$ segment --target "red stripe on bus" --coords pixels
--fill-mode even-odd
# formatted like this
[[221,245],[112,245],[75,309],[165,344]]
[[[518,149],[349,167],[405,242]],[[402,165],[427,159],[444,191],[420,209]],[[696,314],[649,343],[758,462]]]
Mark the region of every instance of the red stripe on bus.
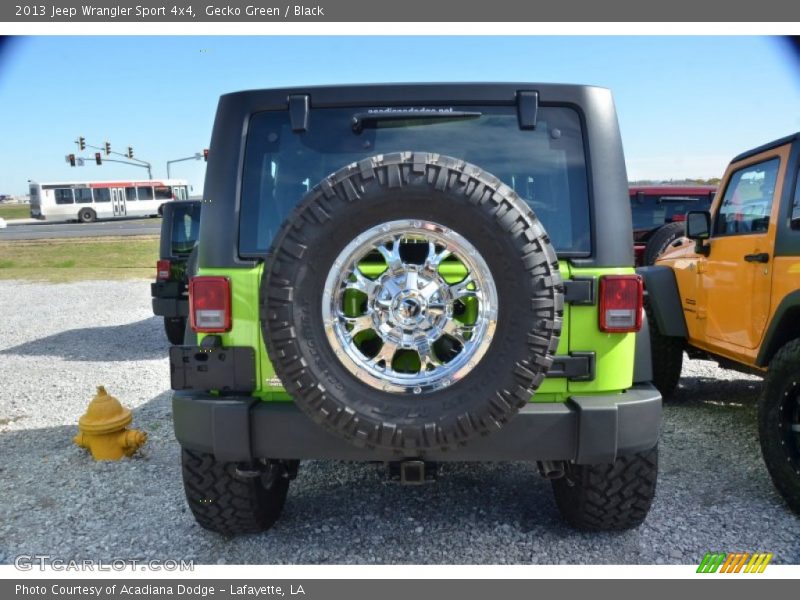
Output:
[[166,187],[161,181],[154,181],[152,182],[124,182],[102,183],[90,183],[88,184],[90,188],[106,188],[129,187],[149,187],[153,186],[160,187]]

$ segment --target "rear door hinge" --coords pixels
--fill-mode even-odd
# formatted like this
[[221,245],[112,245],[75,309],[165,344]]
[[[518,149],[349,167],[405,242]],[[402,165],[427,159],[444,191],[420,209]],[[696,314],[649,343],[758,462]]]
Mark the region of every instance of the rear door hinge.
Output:
[[519,128],[523,130],[532,130],[536,128],[538,111],[538,105],[539,93],[536,91],[524,91],[522,90],[517,92],[517,108]]
[[293,133],[301,133],[307,131],[309,126],[310,106],[310,95],[289,95],[288,100],[290,121]]

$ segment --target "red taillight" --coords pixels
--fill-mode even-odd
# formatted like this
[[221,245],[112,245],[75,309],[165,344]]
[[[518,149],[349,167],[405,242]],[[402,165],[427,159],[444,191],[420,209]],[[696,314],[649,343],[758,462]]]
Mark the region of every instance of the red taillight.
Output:
[[643,283],[641,277],[637,275],[607,275],[600,278],[599,287],[599,327],[601,331],[610,333],[633,332],[639,331],[642,320],[643,294]]
[[157,260],[157,270],[156,279],[160,281],[166,281],[170,279],[171,271],[171,264],[169,260]]
[[634,245],[634,249],[635,265],[640,267],[643,263],[646,246],[637,244]]
[[229,331],[231,327],[231,301],[230,282],[227,277],[205,276],[191,278],[189,286],[189,307],[191,327],[197,333],[219,333]]

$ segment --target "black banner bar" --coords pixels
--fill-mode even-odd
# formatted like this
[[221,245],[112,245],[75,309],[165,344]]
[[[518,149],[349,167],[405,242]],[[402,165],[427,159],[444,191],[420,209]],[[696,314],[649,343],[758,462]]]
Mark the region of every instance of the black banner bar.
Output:
[[197,579],[167,580],[120,579],[60,580],[37,579],[0,581],[0,597],[9,600],[129,600],[143,598],[150,600],[240,600],[285,598],[291,600],[350,600],[362,598],[379,598],[383,600],[417,600],[451,598],[463,600],[514,599],[552,597],[597,598],[607,594],[625,598],[646,597],[650,600],[694,596],[698,591],[708,597],[749,598],[759,595],[786,593],[788,598],[796,595],[796,582],[789,579],[771,579],[739,576],[699,575],[694,579],[650,580],[646,579],[626,580],[549,580],[534,579],[500,580],[348,580],[292,579],[270,580],[203,580]]
[[457,0],[432,2],[428,0],[406,0],[395,2],[376,2],[372,0],[323,0],[301,4],[284,0],[222,0],[218,3],[159,0],[88,0],[60,0],[56,2],[1,3],[0,20],[11,22],[250,22],[477,22],[778,22],[782,23],[800,21],[800,3],[783,0],[762,0],[756,4],[739,0],[720,2],[689,0],[671,0],[667,2],[643,2],[639,0],[566,0],[558,2],[545,1],[495,0],[484,2]]

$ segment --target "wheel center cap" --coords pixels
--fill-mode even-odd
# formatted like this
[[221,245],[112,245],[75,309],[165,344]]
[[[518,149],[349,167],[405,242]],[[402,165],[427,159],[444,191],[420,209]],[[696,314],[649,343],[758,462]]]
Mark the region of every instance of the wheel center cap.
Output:
[[419,315],[421,311],[421,306],[417,300],[409,297],[402,300],[398,308],[399,315],[406,319],[415,317]]
[[425,300],[415,292],[410,290],[405,290],[397,295],[392,302],[392,312],[395,322],[406,326],[415,325],[421,322],[424,316],[426,305]]

